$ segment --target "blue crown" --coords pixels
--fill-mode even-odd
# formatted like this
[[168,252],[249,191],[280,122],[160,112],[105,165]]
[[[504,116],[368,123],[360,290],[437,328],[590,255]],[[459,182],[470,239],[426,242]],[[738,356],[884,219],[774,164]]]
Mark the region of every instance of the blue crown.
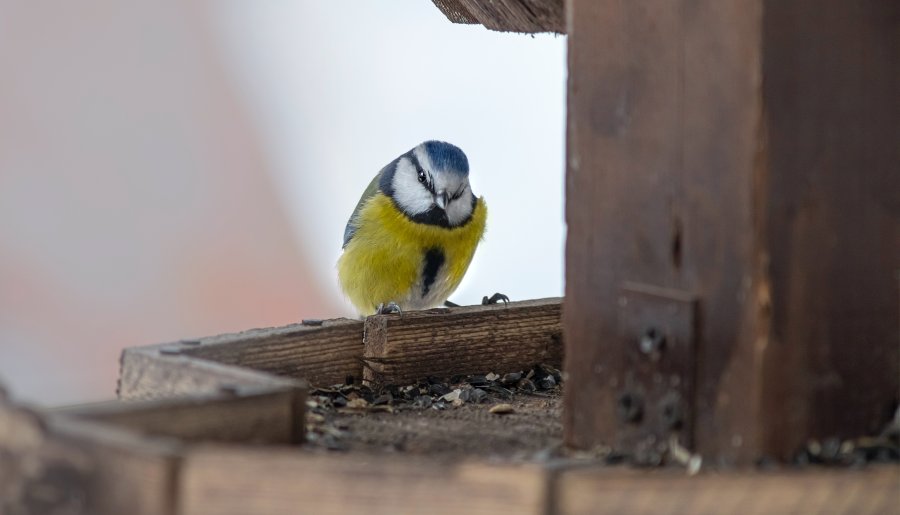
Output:
[[449,143],[431,140],[424,143],[424,147],[432,163],[435,167],[447,172],[456,172],[466,176],[469,171],[469,166],[467,157],[461,149]]

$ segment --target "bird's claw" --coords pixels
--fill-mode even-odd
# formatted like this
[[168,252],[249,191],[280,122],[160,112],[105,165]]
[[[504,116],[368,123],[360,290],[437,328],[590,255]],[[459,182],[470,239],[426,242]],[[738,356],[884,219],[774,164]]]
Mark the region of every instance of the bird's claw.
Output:
[[381,303],[377,306],[375,313],[376,315],[389,314],[402,314],[401,308],[394,302],[390,302],[386,304]]
[[501,293],[495,293],[490,297],[484,296],[482,300],[482,305],[490,305],[499,303],[501,300],[504,304],[508,304],[509,300],[508,296]]

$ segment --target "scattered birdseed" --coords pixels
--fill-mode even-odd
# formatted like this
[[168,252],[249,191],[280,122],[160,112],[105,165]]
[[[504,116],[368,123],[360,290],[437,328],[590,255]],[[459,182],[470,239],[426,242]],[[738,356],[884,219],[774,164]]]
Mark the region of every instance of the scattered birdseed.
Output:
[[513,373],[508,373],[503,376],[500,382],[505,385],[515,385],[520,381],[522,377],[522,373],[518,372],[511,372]]
[[[445,378],[431,376],[414,384],[400,385],[362,384],[350,377],[345,383],[311,389],[307,402],[307,441],[309,445],[335,451],[350,449],[350,443],[356,437],[337,414],[351,414],[356,416],[367,413],[389,416],[403,411],[442,410],[459,409],[468,404],[486,403],[490,413],[499,415],[517,412],[509,402],[519,395],[534,397],[559,396],[562,379],[558,370],[547,365],[536,365],[530,369],[501,374],[491,372],[466,376],[462,375]],[[395,450],[404,450],[406,443],[400,442]]]
[[518,389],[524,392],[528,393],[536,391],[536,386],[530,379],[526,378],[520,381],[517,385]]
[[351,400],[346,403],[346,407],[352,409],[364,409],[369,406],[369,402],[362,398],[356,398]]
[[460,399],[460,395],[462,394],[462,389],[456,389],[442,396],[441,399],[448,402],[452,402]]
[[512,405],[506,403],[503,403],[492,406],[488,411],[493,414],[509,414],[514,413],[514,409]]

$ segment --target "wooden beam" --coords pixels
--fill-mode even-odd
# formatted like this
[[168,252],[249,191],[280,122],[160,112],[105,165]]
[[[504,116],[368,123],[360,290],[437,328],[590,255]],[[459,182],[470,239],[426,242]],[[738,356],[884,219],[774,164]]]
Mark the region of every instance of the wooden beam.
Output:
[[53,411],[67,416],[101,422],[147,435],[172,437],[191,442],[204,441],[279,444],[299,443],[304,440],[305,430],[304,405],[306,396],[305,388],[299,387],[255,388],[231,387],[228,391],[216,394],[129,402],[116,401],[70,407]]
[[77,515],[115,515],[126,513],[141,515],[175,515],[176,475],[181,445],[174,440],[141,438],[132,433],[101,424],[41,412],[14,405],[0,398],[0,513],[12,515],[40,513],[63,513]]
[[[361,377],[361,366],[363,327],[363,321],[344,319],[309,321],[282,327],[255,329],[233,334],[227,334],[139,348],[138,353],[155,349],[156,353],[164,352],[248,368],[281,376],[303,379],[317,386],[326,386],[344,382],[348,376]],[[131,349],[126,349],[123,359],[123,377],[125,370],[125,362]]]
[[314,321],[277,328],[255,329],[243,332],[141,347],[128,348],[123,351],[118,392],[120,398],[128,400],[153,398],[187,394],[195,395],[216,392],[221,388],[264,386],[289,386],[297,384],[288,378],[302,378],[321,385],[341,383],[349,376],[361,377],[362,336],[363,322],[344,319],[322,321]]
[[303,513],[337,514],[342,513],[365,513],[369,515],[407,513],[460,514],[493,514],[500,513],[543,514],[549,501],[546,476],[539,466],[493,465],[481,463],[436,463],[430,460],[399,455],[381,456],[324,455],[278,449],[262,449],[209,447],[195,449],[186,456],[179,484],[181,495],[177,513],[184,515],[265,513],[269,515]]
[[523,370],[542,363],[559,366],[562,359],[562,347],[560,321],[561,303],[559,297],[495,305],[449,308],[405,313],[398,315],[380,315],[368,317],[365,328],[365,358],[367,365],[363,375],[366,380],[394,384],[401,384],[418,381],[432,375],[446,377],[454,375],[493,372],[500,373]]
[[185,347],[177,345],[153,345],[155,346],[127,348],[122,351],[120,374],[117,392],[120,400],[146,400],[184,396],[191,396],[219,394],[241,388],[299,388],[303,384],[294,379],[279,377],[247,368],[226,365],[192,357],[182,352]]
[[670,515],[709,515],[729,513],[773,514],[777,513],[847,515],[877,515],[896,512],[900,485],[900,468],[893,466],[878,466],[863,470],[811,469],[769,473],[756,472],[709,474],[691,477],[682,472],[637,470],[632,471],[587,469],[567,471],[561,474],[556,484],[557,515],[601,515],[605,514],[654,515],[662,513]]
[[546,32],[565,33],[564,0],[433,0],[434,4],[440,9],[449,20],[455,23],[473,24],[478,23],[489,29],[498,31],[531,33]]
[[[673,431],[713,461],[749,463],[763,455],[787,459],[809,438],[852,438],[877,431],[889,420],[900,390],[900,345],[896,267],[900,260],[900,220],[896,192],[900,190],[897,95],[900,3],[880,1],[676,0],[571,0],[568,5],[569,37],[566,293],[564,321],[568,383],[565,393],[566,442],[582,448],[604,443],[632,452],[644,443]],[[678,427],[656,424],[668,401],[678,397]],[[680,365],[692,351],[694,367]],[[664,384],[681,386],[659,391]]]

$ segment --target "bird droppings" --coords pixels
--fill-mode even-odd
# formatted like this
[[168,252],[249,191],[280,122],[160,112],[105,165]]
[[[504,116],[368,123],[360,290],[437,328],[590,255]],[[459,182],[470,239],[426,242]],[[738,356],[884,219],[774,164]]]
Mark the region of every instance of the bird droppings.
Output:
[[562,445],[561,404],[561,374],[555,367],[538,364],[532,369],[502,374],[493,372],[445,378],[430,377],[409,386],[344,384],[312,389],[307,404],[307,447],[329,451],[358,451],[419,453],[454,458],[489,456],[528,459],[558,456]]

